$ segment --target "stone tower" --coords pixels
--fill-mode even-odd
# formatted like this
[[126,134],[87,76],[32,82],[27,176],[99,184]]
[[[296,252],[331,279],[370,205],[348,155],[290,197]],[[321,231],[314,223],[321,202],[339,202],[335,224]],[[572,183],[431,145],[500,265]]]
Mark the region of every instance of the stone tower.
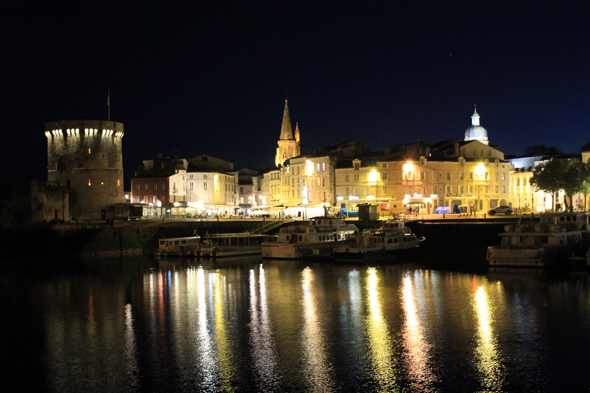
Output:
[[52,121],[45,123],[45,134],[48,140],[48,180],[57,183],[72,191],[72,198],[69,219],[86,220],[96,220],[105,219],[107,208],[113,205],[124,201],[124,194],[122,156],[122,138],[124,134],[124,125],[118,122],[95,120],[81,119],[73,120]]
[[285,105],[282,125],[280,137],[276,151],[275,164],[277,167],[282,166],[287,159],[301,155],[300,154],[300,134],[298,124],[296,125],[295,136],[294,138],[293,135],[287,100],[285,100]]

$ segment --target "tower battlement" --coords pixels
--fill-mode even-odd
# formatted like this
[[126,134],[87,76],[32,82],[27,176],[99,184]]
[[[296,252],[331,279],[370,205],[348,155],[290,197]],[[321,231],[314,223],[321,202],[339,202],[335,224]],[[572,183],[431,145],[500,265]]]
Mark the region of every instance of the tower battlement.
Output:
[[110,205],[124,201],[123,193],[122,138],[124,134],[124,125],[118,122],[86,119],[54,121],[45,123],[45,133],[48,143],[48,180],[58,182],[62,185],[74,191],[74,205],[72,211],[73,216],[78,219],[101,219],[101,213]]

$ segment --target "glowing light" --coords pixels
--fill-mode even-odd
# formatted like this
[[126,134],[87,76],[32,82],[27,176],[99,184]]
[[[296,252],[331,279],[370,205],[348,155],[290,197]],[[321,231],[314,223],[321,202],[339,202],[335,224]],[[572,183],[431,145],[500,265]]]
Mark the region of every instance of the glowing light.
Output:
[[175,202],[173,203],[174,207],[178,207],[180,205],[179,202]]
[[404,198],[403,203],[404,204],[408,204],[409,200],[408,198]]
[[429,203],[431,202],[431,199],[429,198],[424,198],[424,202]]
[[341,200],[339,201],[344,200],[344,197],[342,196],[337,196],[337,200]]
[[405,172],[413,172],[415,168],[411,161],[408,161],[405,165],[404,163],[403,170]]
[[375,182],[377,181],[378,177],[376,170],[372,170],[369,175],[368,177],[368,181]]
[[349,198],[347,199],[352,200],[357,200],[360,198],[357,196],[349,196]]
[[309,176],[313,174],[313,163],[311,161],[307,160],[306,163],[306,168],[308,177]]
[[486,171],[484,164],[482,163],[480,163],[476,166],[475,171],[476,173],[478,178],[482,181]]

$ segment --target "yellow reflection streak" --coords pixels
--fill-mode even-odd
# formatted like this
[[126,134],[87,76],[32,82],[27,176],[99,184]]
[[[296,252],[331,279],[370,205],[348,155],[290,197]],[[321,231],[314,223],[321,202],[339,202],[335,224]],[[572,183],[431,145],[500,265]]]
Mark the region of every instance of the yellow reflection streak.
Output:
[[473,304],[478,320],[478,327],[476,335],[476,339],[477,345],[475,349],[475,354],[477,363],[476,367],[480,375],[482,386],[487,389],[496,391],[501,390],[504,374],[500,359],[499,351],[497,347],[497,341],[495,337],[491,326],[492,318],[489,304],[486,293],[483,287],[479,287],[476,291],[473,298]]
[[406,315],[403,331],[404,346],[407,354],[406,362],[408,371],[408,376],[411,381],[412,390],[421,391],[425,391],[430,384],[435,381],[432,371],[428,365],[430,345],[425,341],[423,332],[424,328],[421,324],[418,314],[418,310],[416,302],[415,291],[411,278],[407,274],[404,278],[402,285],[402,306]]
[[387,392],[398,389],[399,372],[397,369],[396,359],[392,356],[392,350],[393,344],[388,331],[388,326],[383,320],[378,290],[378,278],[375,268],[369,268],[367,272],[368,311],[366,331],[369,350],[368,356],[372,364],[372,375],[378,385],[376,391]]
[[309,391],[322,392],[327,392],[334,391],[335,387],[331,375],[333,370],[326,357],[325,340],[321,327],[321,323],[318,317],[312,291],[312,286],[314,277],[313,272],[308,266],[301,273],[301,282],[303,294],[302,305],[303,303],[303,327],[302,334],[304,365],[304,372],[309,385]]
[[267,302],[264,270],[261,265],[259,276],[259,283],[260,299],[257,295],[256,286],[256,277],[254,269],[251,269],[249,277],[250,285],[250,294],[251,340],[252,355],[256,372],[259,380],[263,382],[266,389],[273,391],[279,391],[279,377],[277,373],[277,363],[275,347],[270,321],[268,314],[268,306]]
[[220,378],[223,391],[228,392],[234,391],[234,387],[232,383],[234,372],[232,365],[232,360],[231,347],[229,342],[225,324],[222,294],[222,286],[220,273],[216,272],[214,276],[214,297],[215,327],[219,361],[220,373]]

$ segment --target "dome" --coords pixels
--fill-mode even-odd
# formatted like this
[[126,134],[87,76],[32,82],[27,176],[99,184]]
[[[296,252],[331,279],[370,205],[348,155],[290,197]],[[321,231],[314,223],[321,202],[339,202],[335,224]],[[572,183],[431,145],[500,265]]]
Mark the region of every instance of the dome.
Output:
[[472,124],[465,132],[465,141],[472,141],[476,140],[487,145],[488,143],[488,134],[486,129],[479,124],[479,119],[480,117],[476,110],[472,116]]

